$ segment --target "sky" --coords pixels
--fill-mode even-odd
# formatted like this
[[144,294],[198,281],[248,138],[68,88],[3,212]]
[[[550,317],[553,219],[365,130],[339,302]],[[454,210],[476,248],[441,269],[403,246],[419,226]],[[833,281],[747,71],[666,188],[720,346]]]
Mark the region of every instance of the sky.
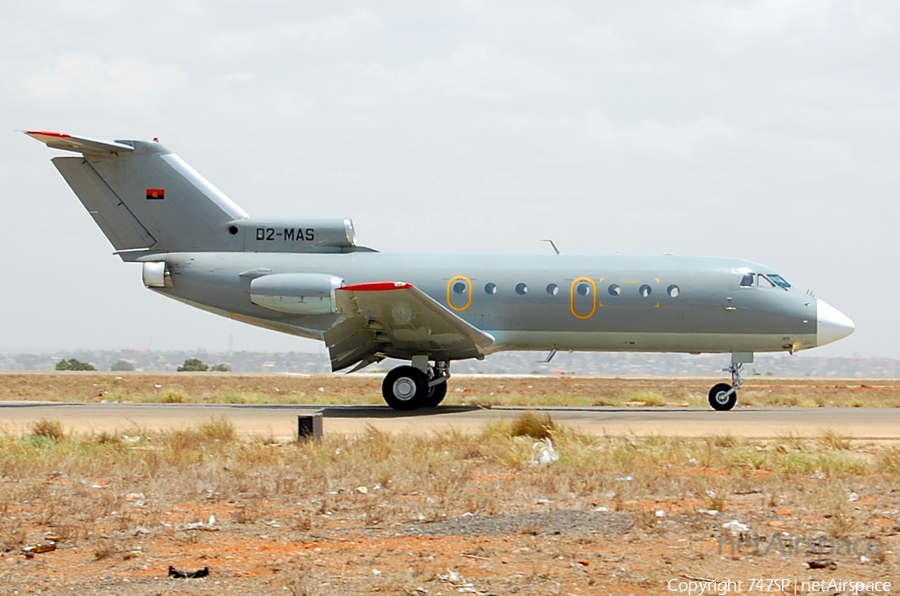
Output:
[[37,0],[6,4],[0,26],[0,179],[3,185],[0,254],[4,275],[0,297],[0,352],[78,349],[322,350],[320,344],[242,325],[155,295],[142,287],[139,266],[123,264],[49,161],[57,153],[17,132],[29,129],[52,130],[101,139],[159,139],[253,216],[352,217],[361,244],[388,252],[547,253],[546,237],[568,254],[688,254],[728,256],[763,262],[803,291],[810,290],[855,320],[857,331],[846,340],[808,352],[809,356],[900,357],[900,275],[895,275],[900,204],[900,3],[810,0],[577,2],[475,1],[429,3],[163,0],[149,2]]

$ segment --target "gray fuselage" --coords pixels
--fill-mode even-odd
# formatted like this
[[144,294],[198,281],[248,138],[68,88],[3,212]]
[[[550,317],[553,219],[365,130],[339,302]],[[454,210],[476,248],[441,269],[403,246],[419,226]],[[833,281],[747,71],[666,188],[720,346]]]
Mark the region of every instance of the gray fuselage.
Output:
[[372,252],[313,254],[209,252],[205,253],[171,253],[165,256],[172,283],[156,292],[233,319],[319,340],[335,321],[337,314],[307,315],[277,312],[250,302],[250,284],[256,270],[266,274],[317,273],[340,277],[346,285],[387,280],[411,283],[473,326],[493,336],[496,343],[488,351],[517,350],[562,350],[698,352],[748,352],[795,351],[817,346],[817,300],[792,288],[740,286],[746,272],[769,274],[770,268],[743,260],[708,257],[650,256],[476,255],[391,254]]

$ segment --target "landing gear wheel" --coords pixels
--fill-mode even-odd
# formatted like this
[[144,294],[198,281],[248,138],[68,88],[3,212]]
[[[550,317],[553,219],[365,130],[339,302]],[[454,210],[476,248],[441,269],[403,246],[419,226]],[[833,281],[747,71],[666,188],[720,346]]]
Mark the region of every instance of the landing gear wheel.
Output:
[[709,403],[715,410],[722,411],[731,410],[735,405],[737,401],[737,390],[730,393],[732,386],[725,383],[718,383],[709,391]]
[[437,385],[429,387],[426,398],[422,402],[421,407],[436,407],[441,403],[445,396],[447,391],[447,382],[445,381]]
[[428,393],[428,382],[426,374],[414,366],[400,366],[390,371],[386,376],[382,385],[382,393],[387,404],[394,410],[414,410],[424,404]]

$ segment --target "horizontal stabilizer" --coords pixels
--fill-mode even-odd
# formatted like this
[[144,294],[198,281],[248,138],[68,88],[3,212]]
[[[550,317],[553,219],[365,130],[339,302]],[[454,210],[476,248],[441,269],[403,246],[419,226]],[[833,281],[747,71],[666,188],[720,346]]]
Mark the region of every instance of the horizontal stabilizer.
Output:
[[81,137],[77,137],[62,133],[43,131],[25,131],[25,134],[43,143],[52,148],[83,153],[108,153],[131,152],[134,148],[125,144]]

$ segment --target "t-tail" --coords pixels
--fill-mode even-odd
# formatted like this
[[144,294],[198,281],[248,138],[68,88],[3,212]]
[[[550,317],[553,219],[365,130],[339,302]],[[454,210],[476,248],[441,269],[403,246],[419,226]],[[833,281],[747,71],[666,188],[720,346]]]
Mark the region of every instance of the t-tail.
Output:
[[172,252],[344,252],[363,249],[357,247],[352,222],[348,219],[253,219],[234,202],[181,159],[158,142],[130,140],[105,141],[46,131],[25,131],[28,135],[52,148],[81,153],[81,157],[56,157],[51,160],[123,260],[136,260],[146,254]]

